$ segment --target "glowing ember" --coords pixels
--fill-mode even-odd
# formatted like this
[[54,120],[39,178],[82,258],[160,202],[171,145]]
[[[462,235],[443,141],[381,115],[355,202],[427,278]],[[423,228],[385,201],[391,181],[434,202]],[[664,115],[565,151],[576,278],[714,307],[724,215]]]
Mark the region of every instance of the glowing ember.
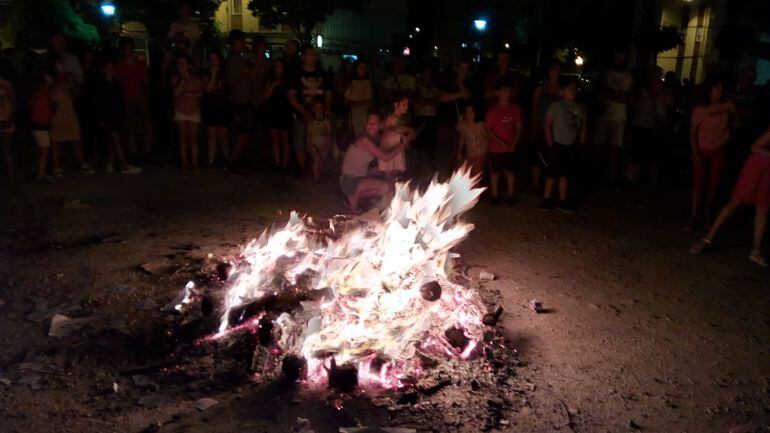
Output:
[[[349,375],[350,368],[355,368],[358,383],[392,387],[401,387],[405,378],[418,376],[422,369],[421,358],[468,358],[483,338],[485,307],[476,292],[449,281],[451,250],[474,228],[457,217],[474,206],[483,190],[475,187],[478,180],[464,167],[444,183],[432,182],[425,192],[411,191],[406,183],[399,183],[389,207],[378,220],[354,219],[340,227],[331,226],[324,236],[319,236],[310,219],[303,219],[293,212],[286,226],[250,242],[242,249],[239,262],[230,271],[224,305],[225,310],[217,337],[225,336],[239,327],[256,325],[260,319],[240,323],[246,307],[268,297],[302,289],[310,291],[326,289],[320,296],[278,316],[273,323],[279,331],[275,343],[285,355],[307,360],[307,381],[317,383],[344,379],[332,377],[336,371]],[[461,334],[448,342],[447,330]]]

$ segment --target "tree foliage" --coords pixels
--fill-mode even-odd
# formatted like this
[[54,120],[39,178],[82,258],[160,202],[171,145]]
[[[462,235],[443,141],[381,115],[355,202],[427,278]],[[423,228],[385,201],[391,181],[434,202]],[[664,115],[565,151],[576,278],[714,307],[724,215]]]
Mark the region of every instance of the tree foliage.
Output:
[[249,0],[248,7],[253,15],[259,17],[262,25],[271,28],[278,28],[280,24],[287,25],[299,40],[304,44],[310,43],[312,39],[312,33],[317,25],[324,22],[328,16],[338,9],[360,10],[367,0]]
[[100,38],[98,28],[93,24],[88,22],[78,10],[83,5],[65,0],[35,0],[33,1],[16,1],[12,2],[2,23],[2,29],[5,37],[12,40],[23,39],[33,46],[42,46],[51,34],[55,32],[60,32],[73,39],[88,43],[97,42]]

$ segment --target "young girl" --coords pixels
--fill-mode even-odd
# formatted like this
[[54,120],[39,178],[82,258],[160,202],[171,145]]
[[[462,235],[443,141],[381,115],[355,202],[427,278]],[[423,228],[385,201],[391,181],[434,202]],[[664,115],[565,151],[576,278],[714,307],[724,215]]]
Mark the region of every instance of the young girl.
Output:
[[406,148],[406,143],[402,143],[388,153],[384,153],[378,145],[381,128],[380,115],[373,113],[368,115],[364,134],[360,135],[345,154],[341,170],[340,183],[342,191],[347,196],[347,205],[352,211],[357,213],[361,210],[359,204],[361,200],[373,198],[383,198],[390,190],[392,185],[380,179],[369,177],[369,165],[376,158],[382,161],[390,161],[399,155]]
[[228,109],[223,67],[224,61],[221,53],[213,50],[208,56],[210,66],[204,78],[205,94],[203,98],[202,115],[203,122],[206,127],[206,133],[208,145],[208,154],[207,165],[212,166],[215,162],[217,144],[221,146],[224,161],[229,160],[228,125]]
[[37,169],[37,179],[50,181],[53,179],[46,176],[46,169],[50,144],[50,128],[53,115],[49,93],[52,81],[51,77],[47,75],[41,75],[36,82],[30,103],[31,117],[31,131],[34,139],[40,151]]
[[458,125],[458,129],[460,132],[460,143],[458,155],[458,162],[462,162],[462,154],[465,153],[465,156],[471,168],[471,174],[478,175],[482,174],[487,152],[487,145],[489,138],[486,129],[484,121],[480,120],[474,105],[468,105]]
[[308,153],[312,159],[312,164],[313,178],[317,181],[320,177],[323,161],[328,154],[331,148],[331,127],[330,122],[326,114],[326,106],[323,99],[318,98],[314,101],[312,106],[313,112],[313,118],[308,125],[307,132],[307,145]]
[[16,103],[13,87],[8,79],[7,81],[0,70],[0,147],[3,153],[5,168],[5,173],[8,178],[14,178],[14,167],[12,147],[12,139],[15,128],[15,124],[14,120],[15,116]]
[[201,121],[200,100],[203,94],[203,82],[199,77],[192,73],[192,60],[188,55],[182,54],[177,57],[177,73],[172,79],[172,87],[174,91],[174,120],[178,124],[181,165],[184,171],[191,169],[195,172],[198,168],[197,129]]
[[265,96],[266,104],[265,108],[266,114],[265,120],[269,128],[273,151],[273,156],[274,162],[277,167],[284,168],[288,166],[290,154],[289,137],[292,121],[292,109],[286,95],[288,90],[288,83],[285,59],[279,58],[274,61],[272,73],[266,84]]
[[767,261],[761,256],[761,244],[765,229],[770,202],[770,126],[764,134],[755,141],[751,148],[752,152],[746,161],[734,189],[732,198],[722,209],[706,237],[695,244],[691,249],[692,254],[698,254],[712,245],[714,237],[718,231],[733,214],[740,204],[754,205],[756,209],[754,224],[754,232],[753,245],[749,260],[763,267],[767,267]]
[[[705,92],[705,102],[693,110],[690,135],[693,166],[693,184],[691,214],[691,228],[696,228],[700,226],[704,219],[709,221],[724,166],[726,153],[725,148],[730,135],[729,117],[736,115],[736,109],[732,102],[723,100],[723,86],[721,80],[715,77],[711,77],[704,82]],[[704,187],[706,198],[705,207],[701,205]]]
[[[387,118],[383,127],[383,132],[380,147],[384,153],[388,153],[402,145],[408,145],[416,136],[417,132],[412,128],[405,125],[404,118],[408,111],[409,107],[409,101],[407,96],[403,94],[398,94],[393,96],[393,111]],[[393,159],[387,162],[379,158],[378,165],[379,170],[384,173],[386,180],[393,181],[406,170],[406,163],[403,151]]]
[[58,178],[64,174],[60,163],[60,147],[62,143],[72,142],[76,159],[80,166],[80,171],[86,173],[94,173],[84,158],[80,130],[80,124],[73,105],[72,90],[74,85],[64,67],[63,61],[60,57],[55,63],[55,71],[57,75],[51,88],[49,94],[54,113],[51,122],[50,136],[52,160],[54,167],[54,175]]

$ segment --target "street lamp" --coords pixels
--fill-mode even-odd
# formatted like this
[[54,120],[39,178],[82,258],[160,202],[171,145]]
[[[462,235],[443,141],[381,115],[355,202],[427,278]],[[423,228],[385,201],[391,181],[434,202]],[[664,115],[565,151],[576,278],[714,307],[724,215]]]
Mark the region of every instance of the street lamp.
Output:
[[316,43],[317,47],[322,48],[323,46],[323,36],[320,34],[318,34],[316,38]]
[[416,33],[420,33],[421,32],[421,28],[418,26],[419,27],[415,27],[415,31]]
[[581,56],[577,56],[574,61],[576,66],[579,66],[577,67],[583,66],[584,62],[584,60]]
[[484,19],[477,19],[473,21],[475,28],[479,31],[483,31],[485,30],[487,25],[487,21]]
[[510,49],[510,45],[507,41],[504,45],[504,46],[506,49]]
[[112,3],[108,2],[103,2],[100,6],[100,7],[102,14],[109,17],[114,16],[116,9],[114,5]]

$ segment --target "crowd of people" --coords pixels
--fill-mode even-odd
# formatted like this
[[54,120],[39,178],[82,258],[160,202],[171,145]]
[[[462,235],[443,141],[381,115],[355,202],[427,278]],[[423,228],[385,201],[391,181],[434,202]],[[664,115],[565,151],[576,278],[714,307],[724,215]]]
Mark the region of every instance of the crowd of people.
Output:
[[[78,57],[69,51],[66,37],[55,34],[45,55],[11,49],[3,51],[0,72],[0,136],[6,177],[17,177],[15,154],[21,145],[32,143],[37,147],[36,179],[51,183],[65,174],[64,160],[73,162],[80,172],[93,173],[97,167],[109,173],[140,174],[143,158],[154,153],[161,125],[171,125],[180,168],[188,173],[216,165],[230,171],[249,165],[249,157],[259,148],[276,169],[318,180],[334,170],[351,211],[358,211],[386,198],[399,178],[445,178],[464,163],[488,185],[492,205],[515,205],[522,190],[529,187],[542,197],[541,209],[574,212],[579,199],[575,188],[604,173],[611,187],[618,190],[691,170],[692,176],[691,228],[710,227],[709,235],[692,248],[697,253],[709,246],[716,231],[741,202],[757,206],[753,262],[767,265],[759,252],[770,195],[766,102],[752,69],[744,69],[733,85],[714,74],[701,85],[683,85],[671,71],[664,76],[660,67],[629,69],[625,52],[617,50],[609,67],[591,83],[555,59],[533,77],[514,69],[510,52],[499,51],[488,71],[476,70],[476,62],[441,58],[421,65],[410,64],[407,56],[396,56],[386,66],[380,57],[341,62],[337,72],[324,69],[314,48],[288,39],[280,57],[259,37],[249,40],[240,30],[229,33],[227,54],[200,46],[200,30],[184,6],[178,20],[169,27],[169,46],[155,84],[149,77],[146,58],[138,54],[132,38],[120,38],[113,50],[86,50]],[[726,208],[713,220],[721,190],[738,179],[736,189]],[[686,152],[693,163],[690,167],[676,165]]]

